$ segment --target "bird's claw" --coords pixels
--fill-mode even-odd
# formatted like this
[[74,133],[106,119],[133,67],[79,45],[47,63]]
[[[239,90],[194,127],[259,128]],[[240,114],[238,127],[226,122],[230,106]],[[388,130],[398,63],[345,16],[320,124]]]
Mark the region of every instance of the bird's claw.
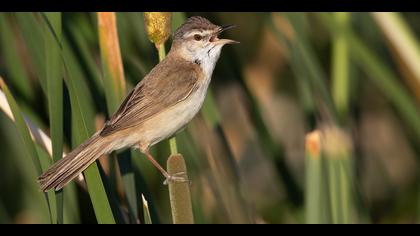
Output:
[[191,186],[191,181],[187,178],[185,177],[186,173],[184,172],[180,172],[172,175],[168,175],[163,183],[164,185],[168,185],[170,183],[184,183],[188,182]]

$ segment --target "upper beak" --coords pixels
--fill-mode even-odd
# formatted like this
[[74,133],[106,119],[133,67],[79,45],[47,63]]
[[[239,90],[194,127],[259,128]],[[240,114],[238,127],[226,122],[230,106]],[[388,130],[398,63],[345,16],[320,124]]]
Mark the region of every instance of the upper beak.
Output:
[[216,39],[215,43],[220,44],[224,44],[222,45],[229,44],[237,44],[241,42],[239,42],[234,40],[228,39],[218,39],[217,36],[218,35],[224,31],[229,29],[234,28],[237,26],[235,25],[224,25],[226,26],[221,26],[219,30],[216,33]]
[[233,24],[229,25],[221,26],[218,32],[217,33],[219,34],[224,31],[229,29],[237,27],[236,25],[231,25]]

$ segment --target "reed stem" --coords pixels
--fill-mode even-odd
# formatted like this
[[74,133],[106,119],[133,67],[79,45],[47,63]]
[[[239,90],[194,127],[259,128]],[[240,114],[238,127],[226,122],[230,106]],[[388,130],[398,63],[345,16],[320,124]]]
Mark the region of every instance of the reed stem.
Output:
[[[177,154],[178,154],[178,150],[177,146],[176,137],[172,137],[171,139],[170,137],[169,144],[170,148],[170,152],[172,155]],[[163,43],[159,45],[156,45],[157,51],[158,49],[159,61],[161,61],[166,57],[166,53],[164,44]]]

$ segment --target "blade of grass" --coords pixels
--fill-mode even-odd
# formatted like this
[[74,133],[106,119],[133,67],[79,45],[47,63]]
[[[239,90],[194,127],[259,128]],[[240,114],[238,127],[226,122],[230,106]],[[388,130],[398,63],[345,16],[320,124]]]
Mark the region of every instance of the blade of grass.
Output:
[[38,78],[42,88],[45,94],[47,94],[47,86],[45,66],[44,64],[45,60],[44,40],[43,29],[42,25],[40,23],[40,15],[36,13],[25,13],[16,13],[14,14],[17,20],[18,25],[21,32],[26,45],[26,49],[29,53],[31,59],[32,67],[31,67],[35,72]]
[[12,28],[14,25],[11,17],[6,17],[5,12],[0,15],[0,48],[2,52],[1,54],[4,60],[5,67],[8,68],[6,76],[11,79],[15,88],[27,99],[31,100],[34,95],[31,83],[29,79],[27,71],[22,60],[18,46],[20,42],[19,36],[16,30]]
[[95,93],[102,96],[103,94],[104,85],[102,80],[100,77],[100,69],[95,61],[95,57],[92,53],[90,49],[90,45],[88,44],[87,40],[79,29],[78,25],[70,23],[68,27],[71,36],[74,41],[75,47],[78,53],[80,53],[80,58],[85,66],[88,75],[92,80],[96,88]]
[[299,95],[299,101],[305,112],[305,114],[313,114],[315,110],[315,105],[313,100],[313,96],[310,83],[307,78],[306,70],[299,69],[299,65],[294,59],[293,61],[294,56],[297,52],[291,46],[289,42],[295,37],[294,30],[289,22],[281,14],[272,13],[272,20],[268,24],[269,28],[271,28],[274,34],[280,42],[291,50],[284,53],[285,58],[290,61],[290,64],[294,75],[297,79],[297,87]]
[[129,210],[130,223],[135,224],[138,222],[138,213],[137,196],[135,178],[134,170],[133,169],[132,158],[130,150],[126,150],[118,154],[118,162],[120,173],[121,173],[123,182]]
[[334,17],[339,27],[339,31],[335,33],[333,37],[332,62],[333,63],[332,70],[332,94],[334,102],[340,121],[344,121],[346,119],[348,110],[349,102],[349,65],[348,48],[348,44],[345,31],[346,31],[349,20],[349,13],[342,12],[338,13],[334,13]]
[[144,163],[148,161],[143,159],[145,158],[142,158],[141,153],[136,150],[132,149],[131,152],[136,181],[135,180],[136,186],[136,190],[138,191],[137,195],[142,196],[140,195],[144,195],[147,200],[148,198],[148,205],[149,211],[152,221],[154,224],[158,224],[161,222],[158,215],[157,210],[156,201],[152,197],[150,189],[147,185],[147,184],[143,176],[144,172],[142,168],[145,167]]
[[[95,130],[93,121],[94,117],[92,109],[92,102],[86,89],[86,85],[82,79],[82,74],[74,67],[77,65],[77,61],[71,53],[69,46],[65,42],[63,49],[63,53],[65,73],[65,81],[69,92],[72,111],[72,123],[73,145],[74,147],[81,143],[92,135]],[[98,167],[97,162],[95,162],[87,168],[84,173],[90,197],[97,221],[101,224],[114,224],[115,220],[113,214],[108,197],[103,184]]]
[[300,62],[307,68],[308,72],[308,76],[314,91],[318,94],[314,94],[321,96],[326,104],[330,111],[334,111],[332,100],[329,93],[326,85],[327,79],[327,75],[323,70],[320,64],[320,60],[316,57],[313,46],[311,45],[307,35],[302,28],[305,26],[298,26],[304,24],[308,25],[307,15],[301,14],[287,13],[286,17],[294,28],[301,28],[300,30],[296,30],[296,36],[294,39],[293,45],[297,48],[298,55],[300,58]]
[[[126,94],[124,73],[118,37],[116,19],[115,13],[97,13],[98,21],[100,47],[103,73],[104,75],[104,82],[108,107],[108,111],[110,114],[116,111],[116,110]],[[131,223],[137,223],[138,210],[136,193],[135,178],[131,160],[131,153],[127,149],[118,160],[121,173],[130,211],[130,219]]]
[[148,203],[143,194],[141,195],[142,199],[143,208],[144,216],[144,220],[145,224],[152,224],[151,216],[150,215]]
[[[48,106],[50,123],[52,146],[52,157],[54,162],[58,161],[62,158],[63,138],[63,89],[61,57],[61,49],[59,44],[61,41],[61,13],[54,12],[45,13],[44,36],[45,48],[45,56],[46,76],[48,96]],[[63,223],[63,207],[64,199],[63,190],[55,192],[56,197],[57,215],[56,223],[61,224]]]
[[75,147],[83,141],[87,137],[79,134],[81,130],[86,130],[87,135],[95,132],[95,109],[93,99],[88,87],[87,82],[79,64],[73,50],[70,46],[67,38],[63,37],[63,58],[66,71],[65,77],[66,86],[69,91],[70,102],[74,101],[76,103],[71,103],[72,111],[72,146]]
[[[39,159],[36,148],[31,138],[30,133],[21,112],[19,107],[2,78],[0,76],[0,87],[4,92],[11,109],[15,122],[16,128],[17,128],[23,143],[25,152],[28,157],[32,159],[33,164],[36,171],[37,175],[41,175],[43,171],[42,169],[40,157]],[[50,198],[52,197],[51,193],[43,193],[39,192],[40,194],[44,194],[46,201],[47,206],[49,210],[51,222],[53,222],[52,205]]]
[[[334,121],[336,116],[336,111],[333,105],[333,101],[326,85],[327,83],[327,76],[320,65],[320,61],[315,55],[313,46],[309,42],[308,36],[304,27],[308,25],[308,23],[306,15],[294,13],[286,13],[281,15],[288,21],[293,30],[293,37],[288,36],[285,32],[280,31],[274,22],[271,23],[271,28],[275,36],[285,44],[291,50],[289,59],[294,73],[301,76],[297,78],[302,81],[300,87],[305,88],[309,87],[312,94],[313,100],[321,118]],[[306,68],[302,72],[302,66]]]
[[387,38],[391,44],[396,50],[399,56],[403,62],[407,67],[413,76],[416,81],[417,87],[420,85],[420,66],[417,65],[420,60],[420,49],[419,42],[403,17],[401,13],[393,12],[377,12],[375,13],[371,13],[374,19]]

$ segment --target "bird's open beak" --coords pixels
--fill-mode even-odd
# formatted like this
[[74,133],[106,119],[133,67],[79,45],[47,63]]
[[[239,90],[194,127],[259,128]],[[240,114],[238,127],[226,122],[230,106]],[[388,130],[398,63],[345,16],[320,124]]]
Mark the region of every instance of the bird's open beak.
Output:
[[215,36],[213,36],[212,42],[214,42],[216,44],[223,44],[221,45],[230,44],[238,44],[239,42],[234,40],[228,39],[219,39],[218,36],[221,33],[226,30],[236,27],[236,25],[228,25],[224,26],[221,26],[219,30],[216,32]]

